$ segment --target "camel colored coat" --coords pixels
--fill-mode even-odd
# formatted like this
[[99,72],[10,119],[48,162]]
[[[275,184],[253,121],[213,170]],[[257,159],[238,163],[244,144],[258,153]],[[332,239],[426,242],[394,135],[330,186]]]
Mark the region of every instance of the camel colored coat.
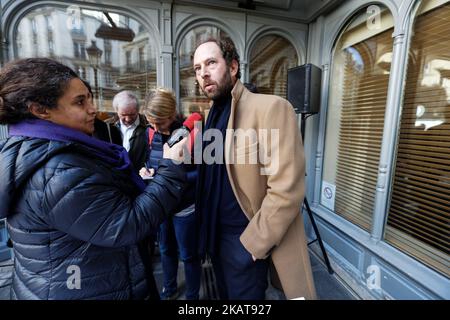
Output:
[[264,258],[270,255],[287,299],[304,297],[308,300],[317,298],[315,290],[307,247],[302,215],[300,211],[305,192],[305,164],[303,148],[296,117],[293,108],[288,101],[277,96],[250,93],[238,79],[232,91],[231,112],[227,128],[236,130],[233,136],[228,129],[225,141],[226,166],[231,185],[240,207],[249,219],[249,223],[240,238],[243,245],[255,258]]

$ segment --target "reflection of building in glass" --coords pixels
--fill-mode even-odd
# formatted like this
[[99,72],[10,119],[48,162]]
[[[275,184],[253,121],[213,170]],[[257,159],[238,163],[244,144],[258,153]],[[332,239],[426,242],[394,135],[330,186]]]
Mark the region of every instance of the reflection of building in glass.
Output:
[[[335,47],[332,84],[333,92],[330,96],[330,109],[328,115],[326,144],[325,148],[324,181],[335,188],[334,206],[333,211],[363,229],[370,230],[374,204],[377,174],[377,163],[379,156],[384,122],[379,120],[384,117],[388,85],[390,64],[388,58],[390,54],[385,48],[392,48],[392,28],[374,35],[370,34],[365,40],[362,36],[359,27],[365,22],[361,18],[366,14],[363,9],[360,14],[354,19],[341,36]],[[320,201],[327,202],[326,198]]]
[[91,40],[95,40],[98,48],[103,52],[98,70],[98,89],[99,95],[98,108],[102,111],[112,111],[112,98],[117,92],[126,89],[135,91],[140,99],[144,99],[146,91],[156,85],[156,50],[149,45],[149,35],[138,22],[125,16],[117,14],[110,14],[118,26],[127,26],[133,30],[136,35],[132,42],[96,38],[95,33],[100,25],[109,23],[102,12],[90,10],[69,10],[47,6],[35,10],[28,14],[20,21],[15,41],[17,45],[17,57],[21,58],[30,57],[48,57],[56,59],[73,68],[82,78],[86,80],[94,87],[94,72],[85,49],[90,46]]
[[295,49],[293,45],[283,37],[274,35],[269,35],[261,38],[256,42],[252,49],[250,56],[250,82],[256,85],[260,93],[271,94],[275,94],[285,98],[287,86],[287,69],[294,67],[298,65],[298,57]]

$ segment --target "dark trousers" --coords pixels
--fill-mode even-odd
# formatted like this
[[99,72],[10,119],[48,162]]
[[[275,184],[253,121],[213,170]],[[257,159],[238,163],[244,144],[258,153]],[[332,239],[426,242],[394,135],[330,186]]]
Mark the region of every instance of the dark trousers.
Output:
[[217,253],[211,257],[219,293],[220,299],[227,300],[265,300],[265,292],[268,286],[268,259],[254,261],[251,255],[243,246],[239,239],[241,233],[226,233],[222,232],[219,236],[219,244]]
[[139,251],[145,267],[147,282],[149,292],[148,293],[148,299],[153,300],[160,300],[156,283],[153,273],[152,260],[154,248],[154,241],[155,237],[152,235],[146,239],[141,242],[138,246]]
[[186,287],[186,299],[191,300],[199,300],[199,295],[201,272],[201,263],[197,251],[197,247],[196,224],[195,215],[192,214],[187,216],[181,217],[174,216],[162,223],[160,227],[159,238],[159,243],[162,267],[163,269],[163,288],[164,286],[163,298],[166,298],[174,294],[177,290],[177,275],[179,258],[184,263]]

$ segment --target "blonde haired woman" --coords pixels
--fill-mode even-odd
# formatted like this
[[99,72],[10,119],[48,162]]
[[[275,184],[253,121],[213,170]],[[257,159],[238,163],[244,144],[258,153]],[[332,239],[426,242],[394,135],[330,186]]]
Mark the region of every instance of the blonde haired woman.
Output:
[[[177,284],[178,258],[178,252],[184,264],[186,284],[186,299],[193,300],[199,299],[199,294],[201,266],[197,251],[197,239],[194,200],[196,173],[194,165],[185,165],[187,170],[188,185],[181,204],[175,211],[175,215],[161,224],[158,237],[163,271],[163,286],[161,294],[161,299],[176,299],[178,295]],[[163,156],[163,146],[167,141],[174,130],[182,126],[182,119],[177,115],[175,94],[170,90],[165,88],[156,88],[149,93],[142,111],[146,117],[150,125],[147,130],[148,144],[148,154],[145,168],[141,168],[140,175],[145,179],[151,179],[158,168],[159,162]]]

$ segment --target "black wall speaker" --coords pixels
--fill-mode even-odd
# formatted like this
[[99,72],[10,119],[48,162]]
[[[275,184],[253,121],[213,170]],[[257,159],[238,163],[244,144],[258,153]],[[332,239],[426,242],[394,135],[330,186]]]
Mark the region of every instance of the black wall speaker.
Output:
[[288,100],[293,106],[296,113],[306,113],[310,114],[319,113],[320,107],[321,69],[313,64],[306,64],[304,65],[288,69],[287,84],[287,96]]

